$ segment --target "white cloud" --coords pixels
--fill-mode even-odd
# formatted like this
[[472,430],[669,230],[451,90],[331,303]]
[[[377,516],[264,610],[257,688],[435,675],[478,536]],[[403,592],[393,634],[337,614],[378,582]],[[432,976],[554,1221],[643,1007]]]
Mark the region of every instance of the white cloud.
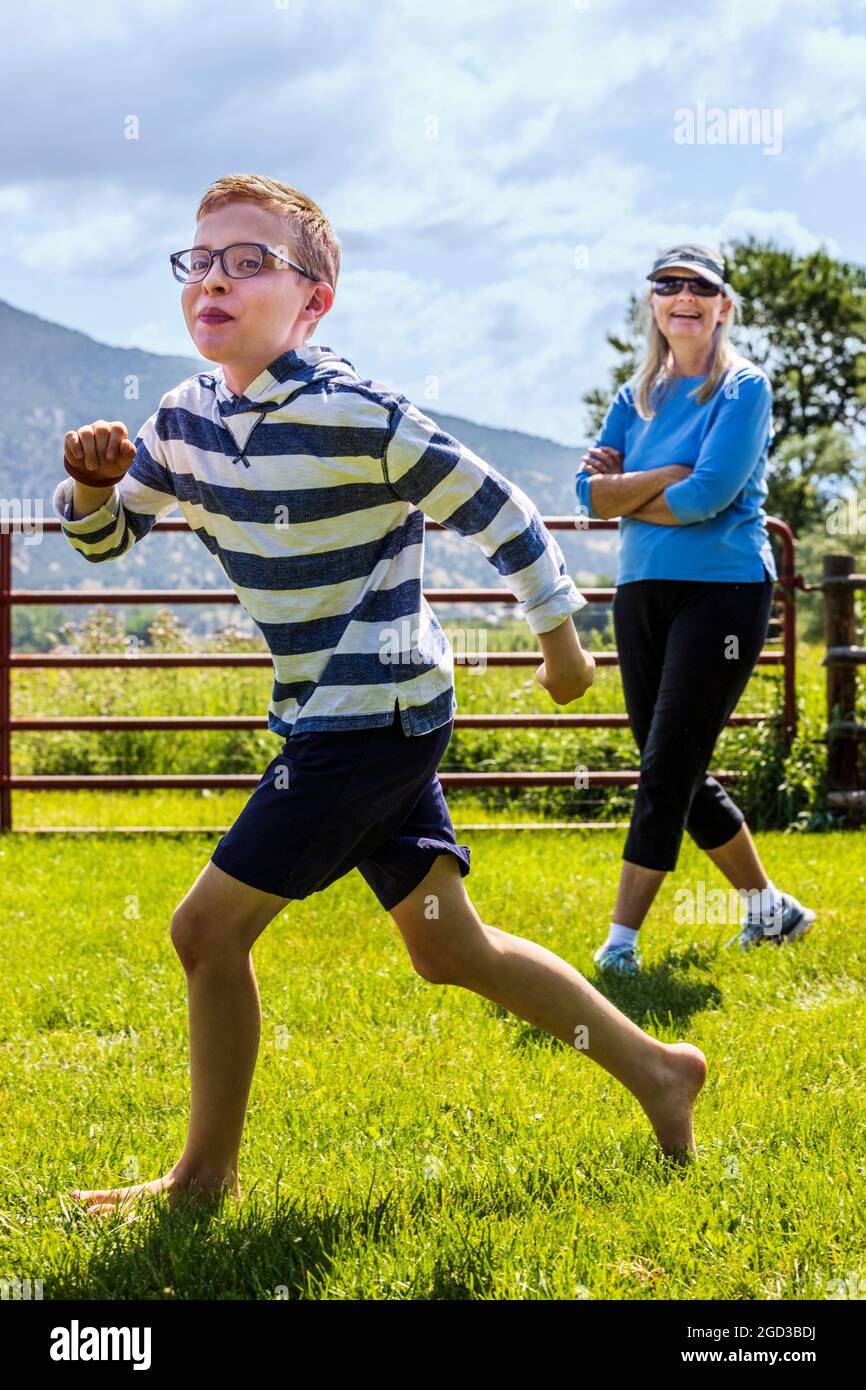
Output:
[[33,202],[31,189],[21,185],[12,184],[0,189],[0,217],[20,216],[31,212]]
[[793,53],[796,57],[794,63],[786,63],[782,69],[788,88],[784,101],[786,115],[791,119],[807,124],[823,125],[832,128],[833,123],[849,113],[863,101],[864,75],[866,71],[866,37],[834,26],[820,28],[815,26],[799,32],[794,31]]
[[[684,238],[712,243],[753,232],[804,253],[822,243],[857,258],[842,211],[850,192],[845,166],[862,159],[866,120],[859,111],[866,47],[841,0],[707,0],[697,24],[662,5],[629,0],[580,5],[554,0],[540,10],[514,0],[371,6],[358,0],[298,0],[263,7],[254,24],[241,23],[238,0],[215,0],[193,43],[190,0],[148,0],[124,10],[101,0],[75,13],[40,0],[11,25],[5,55],[7,97],[20,114],[0,198],[0,230],[7,248],[0,285],[26,286],[23,303],[110,341],[193,356],[166,253],[187,242],[200,192],[220,173],[253,168],[304,189],[322,205],[344,243],[344,268],[335,309],[314,337],[354,360],[359,370],[411,394],[438,377],[440,410],[573,442],[583,436],[582,392],[607,380],[606,332],[620,328],[630,292],[644,292],[646,270],[655,252]],[[753,151],[679,151],[672,141],[672,110],[699,99],[723,106],[781,106],[786,136],[780,159],[752,159]],[[810,181],[817,174],[837,180],[840,198],[813,199]],[[141,140],[123,141],[119,125],[130,108],[141,114]],[[579,247],[588,249],[585,268],[574,260]]]
[[829,134],[820,142],[809,163],[810,172],[822,171],[828,165],[836,165],[848,163],[861,164],[866,158],[866,116],[858,114],[836,124]]
[[808,255],[823,245],[830,255],[839,255],[839,248],[834,238],[817,234],[805,227],[796,213],[783,209],[763,210],[755,208],[738,207],[730,212],[722,222],[720,230],[722,239],[739,239],[752,235],[759,239],[771,240],[799,255]]

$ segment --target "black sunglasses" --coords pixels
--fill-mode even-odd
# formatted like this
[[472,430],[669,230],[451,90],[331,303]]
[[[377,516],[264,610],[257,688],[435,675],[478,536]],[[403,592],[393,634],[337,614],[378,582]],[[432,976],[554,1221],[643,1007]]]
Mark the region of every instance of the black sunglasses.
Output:
[[722,287],[699,277],[666,277],[652,280],[653,292],[665,298],[679,293],[687,287],[700,297],[714,297],[722,292]]

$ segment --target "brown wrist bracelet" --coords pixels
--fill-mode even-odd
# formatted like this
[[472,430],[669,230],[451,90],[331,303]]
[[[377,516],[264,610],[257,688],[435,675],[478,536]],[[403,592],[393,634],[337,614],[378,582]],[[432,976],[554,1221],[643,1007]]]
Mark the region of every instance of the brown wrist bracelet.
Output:
[[77,481],[83,485],[93,488],[99,488],[110,487],[121,481],[125,474],[121,474],[113,477],[96,479],[85,471],[76,467],[64,459],[64,466],[67,472]]

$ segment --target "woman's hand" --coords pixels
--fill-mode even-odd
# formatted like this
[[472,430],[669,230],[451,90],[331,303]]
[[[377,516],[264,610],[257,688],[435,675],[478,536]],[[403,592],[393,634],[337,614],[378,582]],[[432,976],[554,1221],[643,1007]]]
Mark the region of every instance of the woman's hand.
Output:
[[590,449],[583,455],[581,460],[586,471],[592,474],[614,474],[623,472],[623,456],[621,452],[609,446],[600,446]]

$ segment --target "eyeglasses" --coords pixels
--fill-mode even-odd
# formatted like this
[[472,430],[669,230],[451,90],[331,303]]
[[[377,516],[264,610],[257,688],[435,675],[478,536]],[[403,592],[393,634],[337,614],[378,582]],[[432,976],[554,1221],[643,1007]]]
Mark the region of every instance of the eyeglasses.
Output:
[[294,269],[306,278],[317,282],[320,278],[311,274],[277,250],[265,244],[257,243],[236,243],[221,249],[210,250],[204,247],[193,247],[170,255],[172,270],[176,279],[183,284],[199,282],[207,276],[215,258],[219,256],[224,272],[231,278],[247,278],[261,272],[266,256],[270,255]]
[[664,277],[651,282],[654,293],[664,297],[672,296],[679,293],[685,288],[689,288],[697,295],[701,297],[712,297],[722,293],[722,287],[699,277]]

